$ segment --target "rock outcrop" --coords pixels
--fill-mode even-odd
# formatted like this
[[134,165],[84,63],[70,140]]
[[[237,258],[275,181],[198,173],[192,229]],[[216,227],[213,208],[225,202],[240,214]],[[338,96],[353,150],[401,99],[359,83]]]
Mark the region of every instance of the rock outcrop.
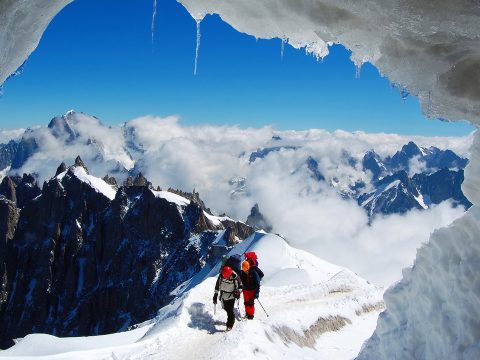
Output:
[[[152,191],[150,184],[142,175],[132,180],[131,186],[115,187],[100,179],[91,177],[79,157],[73,166],[59,173],[44,185],[40,195],[26,202],[20,213],[13,199],[0,198],[0,345],[4,348],[12,345],[12,339],[34,332],[48,333],[58,336],[81,336],[103,334],[124,330],[130,326],[154,317],[158,309],[170,301],[172,290],[207,266],[216,262],[234,240],[238,242],[251,234],[253,230],[245,224],[229,221],[212,220],[197,201],[181,198],[183,202],[175,202],[162,192]],[[5,187],[11,191],[13,180],[6,179]]]

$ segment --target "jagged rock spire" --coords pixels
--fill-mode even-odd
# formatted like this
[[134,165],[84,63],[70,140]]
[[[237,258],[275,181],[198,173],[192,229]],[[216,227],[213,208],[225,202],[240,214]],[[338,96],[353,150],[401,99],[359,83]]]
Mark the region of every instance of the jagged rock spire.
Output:
[[111,176],[110,176],[107,174],[103,179],[106,183],[115,187],[118,187],[118,184],[115,177]]
[[252,208],[250,214],[246,220],[246,224],[258,230],[264,230],[268,232],[272,232],[272,226],[269,222],[260,211],[258,203],[256,203]]
[[58,167],[55,174],[55,177],[64,172],[67,171],[67,167],[65,163],[63,161]]
[[133,181],[133,186],[136,186],[143,187],[148,185],[148,181],[147,180],[141,172],[135,177],[135,178]]
[[79,167],[83,167],[88,174],[88,169],[84,163],[80,156],[77,156],[76,160],[75,158],[75,162],[74,166]]

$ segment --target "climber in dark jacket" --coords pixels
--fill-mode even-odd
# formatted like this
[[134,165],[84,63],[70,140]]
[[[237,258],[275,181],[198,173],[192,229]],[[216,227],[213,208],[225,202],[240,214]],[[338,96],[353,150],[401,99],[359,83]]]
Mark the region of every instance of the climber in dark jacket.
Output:
[[231,267],[227,266],[223,266],[221,273],[218,277],[215,287],[215,292],[213,298],[213,303],[216,304],[219,297],[222,302],[223,308],[227,313],[226,331],[230,331],[232,328],[235,322],[234,308],[235,300],[240,298],[240,292],[242,289],[242,284],[240,279],[238,275],[233,271]]
[[251,261],[245,260],[242,264],[241,278],[243,286],[243,295],[246,314],[246,318],[252,320],[254,317],[255,310],[254,305],[254,299],[258,299],[260,290],[260,281],[263,276],[263,272],[254,265],[253,266]]

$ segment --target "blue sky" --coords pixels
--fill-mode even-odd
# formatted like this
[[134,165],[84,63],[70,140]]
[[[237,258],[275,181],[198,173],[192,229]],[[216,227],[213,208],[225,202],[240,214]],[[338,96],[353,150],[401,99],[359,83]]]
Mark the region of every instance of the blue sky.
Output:
[[280,39],[260,40],[237,32],[215,16],[209,16],[201,24],[202,34],[197,76],[193,75],[196,40],[196,24],[184,8],[173,0],[158,0],[155,36],[153,45],[151,38],[151,20],[154,0],[76,0],[62,11],[53,21],[45,33],[39,46],[27,62],[21,75],[11,79],[4,85],[4,94],[0,101],[1,128],[23,127],[45,124],[54,116],[73,109],[95,115],[108,125],[117,124],[139,116],[150,114],[163,116],[179,114],[184,124],[237,124],[243,127],[273,124],[278,130],[320,128],[332,131],[337,129],[424,135],[464,135],[474,129],[465,123],[450,124],[426,119],[422,116],[418,101],[411,97],[403,101],[396,90],[369,64],[363,65],[360,78],[356,79],[354,65],[349,61],[349,52],[340,46],[334,46],[329,56],[320,62],[287,45],[282,59]]

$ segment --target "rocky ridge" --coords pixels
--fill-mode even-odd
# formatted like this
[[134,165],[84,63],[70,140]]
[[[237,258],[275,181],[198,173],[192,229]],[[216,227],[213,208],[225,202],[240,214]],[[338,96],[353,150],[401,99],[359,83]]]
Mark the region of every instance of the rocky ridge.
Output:
[[205,267],[215,263],[230,247],[253,233],[252,227],[226,217],[217,217],[205,211],[203,203],[189,199],[172,192],[155,190],[144,177],[120,187],[89,175],[85,165],[78,157],[74,165],[67,168],[64,164],[60,165],[55,177],[44,183],[41,190],[27,174],[21,179],[4,178],[0,188],[0,303],[0,346],[4,348],[13,345],[12,339],[34,332],[48,333],[59,336],[80,336],[104,334],[124,330],[130,326],[154,317],[157,310],[172,299],[170,292]]

